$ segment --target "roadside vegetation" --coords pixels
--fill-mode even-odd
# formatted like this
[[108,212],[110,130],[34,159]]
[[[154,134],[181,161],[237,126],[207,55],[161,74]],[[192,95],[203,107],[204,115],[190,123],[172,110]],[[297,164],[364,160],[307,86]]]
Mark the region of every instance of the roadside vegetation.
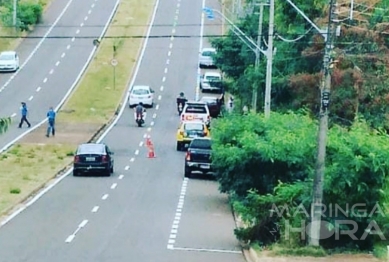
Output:
[[[112,119],[122,99],[132,75],[143,40],[142,36],[134,38],[130,36],[140,36],[145,35],[154,6],[154,0],[122,0],[109,28],[84,76],[78,86],[57,116],[57,127],[58,131],[55,138],[49,140],[43,136],[45,126],[34,131],[19,143],[0,155],[0,216],[5,214],[11,208],[48,182],[62,169],[71,163],[73,154],[78,143],[87,141],[92,138],[99,128]],[[116,85],[113,89],[113,70],[110,62],[112,58],[114,44],[116,48],[116,58],[118,62],[116,69]],[[80,139],[79,133],[75,137],[74,130],[83,133]],[[7,124],[2,126],[0,121],[0,127],[6,128]]]
[[[259,71],[254,70],[255,55],[233,32],[228,31],[225,37],[213,38],[210,43],[217,49],[216,63],[226,76],[226,90],[236,97],[235,112],[213,123],[213,163],[216,168],[221,192],[230,193],[233,207],[247,226],[235,230],[236,237],[243,242],[265,248],[277,246],[277,254],[293,254],[317,256],[341,252],[372,252],[379,257],[386,256],[386,250],[389,222],[386,208],[389,203],[388,178],[389,171],[388,150],[389,111],[387,105],[389,94],[388,54],[389,12],[387,1],[375,0],[362,1],[354,0],[353,20],[347,20],[350,10],[350,1],[338,1],[341,34],[336,37],[333,58],[336,62],[332,70],[332,87],[330,111],[330,128],[328,135],[323,204],[328,206],[323,219],[320,249],[308,247],[308,233],[293,232],[292,228],[299,228],[310,221],[313,182],[317,148],[318,117],[322,60],[324,49],[324,38],[286,2],[276,2],[276,27],[275,46],[277,50],[273,61],[272,112],[270,119],[265,119],[261,113],[242,116],[242,105],[250,106],[253,85],[258,87],[258,111],[262,112],[264,97],[266,69],[266,59],[262,58]],[[328,1],[323,0],[312,2],[294,0],[295,4],[318,25],[324,28],[328,21]],[[258,32],[258,12],[247,11],[244,17],[237,19],[236,25],[255,40]],[[342,224],[345,219],[356,223],[356,240],[344,235],[336,236],[341,230],[352,230],[355,226]],[[265,7],[263,31],[263,38],[267,39],[268,29],[268,8]],[[331,214],[328,208],[331,203],[345,209],[344,213]],[[350,210],[354,204],[365,204],[354,210]],[[289,209],[281,211],[285,204]],[[247,0],[246,7],[252,2]]]

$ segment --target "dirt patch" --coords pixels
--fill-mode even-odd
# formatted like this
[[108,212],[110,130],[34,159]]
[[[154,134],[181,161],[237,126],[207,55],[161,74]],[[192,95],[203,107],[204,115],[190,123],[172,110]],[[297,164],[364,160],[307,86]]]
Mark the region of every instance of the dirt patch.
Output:
[[372,255],[366,254],[343,254],[335,255],[324,257],[300,257],[278,256],[276,257],[269,252],[269,251],[257,252],[257,260],[251,259],[252,262],[258,261],[265,262],[322,262],[378,262],[383,261],[376,258]]
[[64,143],[77,145],[85,142],[89,141],[94,134],[101,128],[102,124],[77,123],[57,123],[56,126],[56,133],[55,137],[51,137],[47,138],[46,133],[47,125],[43,125],[32,132],[20,140],[19,144],[28,144],[32,143],[39,144],[64,144]]

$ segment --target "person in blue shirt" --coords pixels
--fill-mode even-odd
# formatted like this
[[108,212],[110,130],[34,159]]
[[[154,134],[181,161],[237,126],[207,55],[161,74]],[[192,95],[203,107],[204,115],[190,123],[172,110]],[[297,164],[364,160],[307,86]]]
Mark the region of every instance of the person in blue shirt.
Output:
[[50,107],[48,113],[47,111],[48,125],[46,136],[47,137],[51,136],[50,135],[51,132],[53,137],[54,135],[55,137],[55,120],[56,114],[52,107]]
[[21,111],[21,120],[19,124],[19,127],[20,129],[25,121],[30,129],[31,125],[27,119],[28,111],[27,107],[25,102],[21,102],[21,106],[22,105],[20,109]]

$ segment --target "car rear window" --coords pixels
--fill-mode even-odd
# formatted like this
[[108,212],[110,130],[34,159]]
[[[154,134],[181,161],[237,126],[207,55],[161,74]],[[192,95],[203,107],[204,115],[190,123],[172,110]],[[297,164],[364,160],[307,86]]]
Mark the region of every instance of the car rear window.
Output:
[[145,89],[135,89],[137,90],[133,90],[132,93],[136,95],[145,95],[149,94],[149,91]]
[[203,125],[202,123],[187,123],[185,124],[184,125],[184,129],[187,130],[200,130],[202,131],[204,126]]
[[220,81],[221,80],[220,77],[216,76],[206,76],[206,80],[209,81]]
[[192,141],[190,145],[190,147],[194,148],[205,149],[211,149],[212,143],[210,139],[196,139],[192,140]]
[[185,113],[193,113],[206,114],[207,112],[205,106],[194,106],[190,105],[186,108]]
[[105,147],[104,145],[94,144],[83,144],[78,147],[77,154],[105,154]]
[[212,57],[210,56],[214,55],[214,52],[208,51],[204,51],[203,53],[202,51],[202,56]]

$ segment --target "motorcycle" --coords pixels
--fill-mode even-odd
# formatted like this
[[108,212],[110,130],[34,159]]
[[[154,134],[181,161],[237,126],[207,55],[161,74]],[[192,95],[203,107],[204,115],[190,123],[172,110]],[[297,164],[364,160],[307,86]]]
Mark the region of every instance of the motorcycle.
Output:
[[146,112],[143,112],[142,115],[138,115],[135,111],[134,114],[134,118],[139,128],[140,127],[145,123],[146,116],[147,116]]

